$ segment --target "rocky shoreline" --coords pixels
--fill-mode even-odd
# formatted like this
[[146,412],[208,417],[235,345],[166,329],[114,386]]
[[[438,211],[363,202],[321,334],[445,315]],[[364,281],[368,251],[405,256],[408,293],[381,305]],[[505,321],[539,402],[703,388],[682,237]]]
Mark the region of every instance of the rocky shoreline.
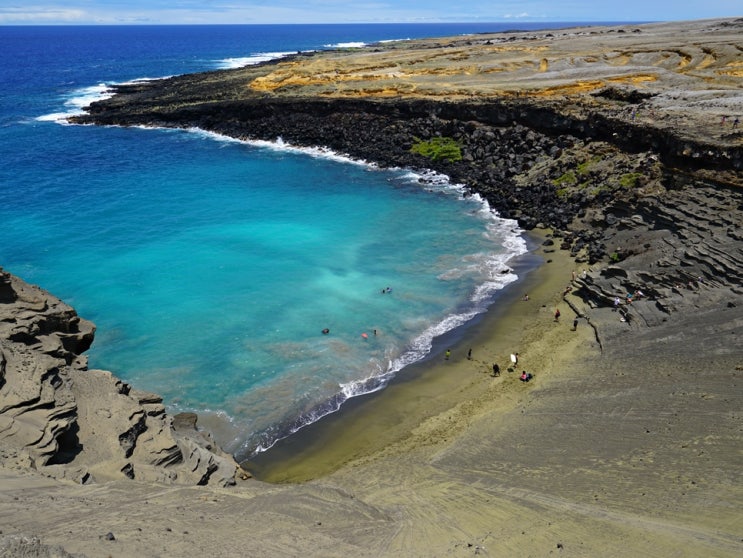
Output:
[[[573,294],[592,306],[611,306],[618,293],[643,292],[651,304],[637,303],[625,314],[628,322],[655,326],[689,305],[685,290],[713,289],[731,304],[742,292],[740,209],[743,205],[743,134],[731,128],[726,134],[691,134],[689,129],[656,115],[652,121],[634,117],[649,101],[667,95],[677,84],[658,79],[653,88],[600,86],[586,94],[551,97],[525,93],[497,98],[487,95],[457,99],[404,95],[392,99],[363,94],[370,85],[362,80],[353,98],[310,97],[301,87],[267,93],[246,88],[288,64],[294,71],[313,56],[299,55],[290,59],[249,68],[191,75],[118,86],[114,97],[91,105],[87,114],[70,119],[79,124],[156,126],[203,129],[239,139],[284,140],[299,146],[321,146],[383,166],[436,170],[484,197],[502,216],[517,219],[522,227],[553,230],[549,244],[571,253],[577,264],[603,266],[601,273],[575,280]],[[62,317],[34,316],[22,302],[30,287],[4,273],[4,323],[13,323],[15,329],[3,336],[15,346],[42,347],[50,336],[60,345],[53,354],[60,361],[48,365],[28,385],[50,390],[44,405],[52,409],[40,421],[39,434],[7,435],[17,429],[18,417],[30,415],[19,410],[35,405],[39,395],[6,404],[1,416],[15,426],[4,427],[5,439],[35,439],[27,453],[35,466],[71,461],[79,443],[70,432],[84,429],[74,423],[74,398],[61,388],[81,383],[68,381],[63,375],[86,372],[86,359],[80,356],[92,341],[94,328],[65,307]],[[180,462],[192,449],[177,448],[159,397],[136,392],[113,377],[109,391],[129,400],[139,410],[120,413],[129,417],[115,432],[123,453],[115,466],[128,477],[165,479],[175,475],[142,472],[152,465]],[[450,137],[461,147],[461,160],[430,159],[410,151],[417,138]],[[136,468],[130,460],[141,432],[164,431],[166,447],[156,445]],[[200,456],[189,478],[204,485],[217,467],[214,456]],[[39,329],[36,325],[19,325],[15,316],[23,312],[33,323],[57,323],[57,330],[21,340],[16,331]],[[694,24],[698,33],[743,29],[743,20]],[[32,298],[40,310],[65,306],[41,290]],[[479,37],[479,43],[534,41],[534,36]],[[13,368],[3,358],[6,389],[10,388]],[[91,474],[84,468],[63,474],[85,479]],[[567,31],[564,38],[546,34],[547,41],[575,40]],[[444,50],[460,49],[462,41],[446,43]],[[224,485],[234,471],[217,475]],[[413,53],[433,46],[412,44]],[[346,54],[340,58],[341,67],[352,64]],[[639,50],[644,38],[633,37]]]

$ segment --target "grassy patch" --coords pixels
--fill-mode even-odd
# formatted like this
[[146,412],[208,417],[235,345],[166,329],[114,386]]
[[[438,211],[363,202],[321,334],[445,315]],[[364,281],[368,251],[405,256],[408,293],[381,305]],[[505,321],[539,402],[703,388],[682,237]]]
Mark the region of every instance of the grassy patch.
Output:
[[613,190],[612,189],[609,185],[603,184],[600,185],[595,187],[591,189],[590,194],[591,197],[595,197],[605,192],[610,192]]
[[411,152],[421,155],[435,161],[442,161],[454,162],[462,160],[461,146],[452,138],[448,137],[435,137],[429,140],[422,140],[415,137],[415,142],[411,148]]
[[577,168],[578,175],[584,175],[588,173],[590,169],[590,167],[597,163],[601,161],[601,157],[596,156],[578,165]]
[[626,188],[634,188],[638,186],[639,182],[643,175],[640,173],[629,173],[622,175],[619,179],[619,183],[621,187]]
[[554,180],[554,184],[558,186],[563,185],[572,185],[577,183],[577,179],[574,171],[570,170]]

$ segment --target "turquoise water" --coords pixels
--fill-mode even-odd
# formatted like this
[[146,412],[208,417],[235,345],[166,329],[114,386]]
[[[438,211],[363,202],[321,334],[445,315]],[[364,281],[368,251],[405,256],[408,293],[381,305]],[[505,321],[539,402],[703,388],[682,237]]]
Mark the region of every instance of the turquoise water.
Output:
[[[277,439],[335,409],[349,397],[382,388],[394,373],[429,353],[434,338],[462,324],[487,308],[496,292],[516,277],[506,262],[526,249],[514,222],[501,220],[477,197],[465,197],[463,189],[437,176],[418,176],[404,170],[382,170],[317,150],[296,150],[282,144],[250,144],[199,132],[60,125],[59,114],[70,113],[106,88],[98,81],[168,74],[162,60],[187,60],[189,65],[217,67],[237,58],[285,49],[292,44],[235,45],[208,56],[210,33],[187,54],[175,28],[172,52],[132,51],[124,54],[128,28],[119,29],[121,44],[85,54],[74,48],[74,34],[55,39],[57,58],[45,60],[46,48],[25,54],[23,67],[7,58],[0,67],[10,85],[0,115],[0,222],[3,228],[0,263],[5,269],[56,294],[98,325],[95,343],[89,354],[90,367],[111,370],[134,386],[161,394],[171,411],[192,410],[219,422],[219,442],[242,456],[271,445]],[[27,30],[23,44],[1,34],[0,46],[29,50]],[[341,37],[322,37],[330,44]]]

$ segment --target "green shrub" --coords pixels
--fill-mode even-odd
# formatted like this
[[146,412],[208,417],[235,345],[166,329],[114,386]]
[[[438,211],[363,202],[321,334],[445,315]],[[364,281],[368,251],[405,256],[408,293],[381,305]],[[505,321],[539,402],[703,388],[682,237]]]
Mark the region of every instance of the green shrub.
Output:
[[633,188],[637,186],[639,182],[642,177],[642,173],[628,173],[621,176],[619,180],[620,186],[624,188]]
[[435,137],[429,140],[422,140],[415,137],[415,142],[411,148],[411,152],[424,156],[434,161],[438,161],[442,160],[450,162],[454,162],[462,160],[461,146],[452,138],[448,137]]
[[571,170],[565,173],[556,179],[554,181],[555,185],[573,184],[577,183],[577,179],[574,171]]
[[601,156],[595,156],[590,159],[582,163],[578,164],[577,169],[578,175],[583,175],[587,174],[592,166],[601,161]]

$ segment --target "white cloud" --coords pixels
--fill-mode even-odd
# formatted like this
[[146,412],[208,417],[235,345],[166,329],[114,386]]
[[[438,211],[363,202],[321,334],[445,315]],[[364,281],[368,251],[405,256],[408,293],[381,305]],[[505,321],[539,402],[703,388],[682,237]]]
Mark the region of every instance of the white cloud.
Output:
[[521,19],[533,17],[529,14],[525,12],[523,12],[519,14],[504,14],[502,17],[506,19]]
[[87,20],[89,15],[84,11],[77,9],[68,9],[53,7],[22,7],[0,8],[0,24],[39,22],[37,23],[52,22],[65,22],[70,23]]

